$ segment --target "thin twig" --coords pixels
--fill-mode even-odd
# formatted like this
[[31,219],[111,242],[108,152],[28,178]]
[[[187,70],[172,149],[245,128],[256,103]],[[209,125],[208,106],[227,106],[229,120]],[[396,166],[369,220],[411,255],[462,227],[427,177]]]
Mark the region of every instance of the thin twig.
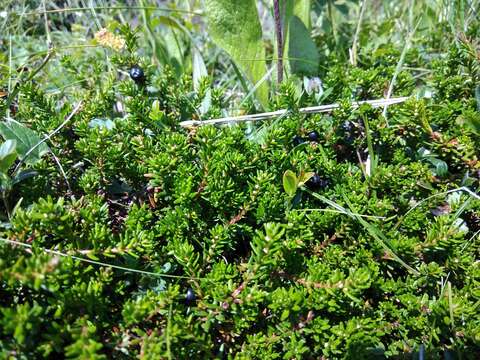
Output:
[[[284,115],[291,110],[283,109],[278,111],[232,117],[228,117],[208,120],[190,120],[181,122],[179,126],[186,127],[190,127],[206,125],[211,125],[233,123],[240,122],[265,120],[275,118]],[[409,97],[397,97],[399,98],[384,99],[370,100],[354,102],[350,103],[352,108],[357,108],[364,104],[368,104],[374,107],[379,107],[387,105],[391,105],[401,103],[406,101]],[[327,113],[332,111],[341,107],[339,103],[317,106],[302,108],[298,110],[300,114]]]
[[50,152],[54,160],[58,167],[61,174],[64,179],[65,183],[66,183],[69,194],[72,196],[72,190],[69,182],[65,172],[58,158],[51,149]]
[[283,33],[280,12],[280,7],[279,0],[274,0],[273,4],[274,8],[275,27],[277,43],[277,55],[278,59],[277,72],[277,80],[278,84],[282,83],[283,79]]

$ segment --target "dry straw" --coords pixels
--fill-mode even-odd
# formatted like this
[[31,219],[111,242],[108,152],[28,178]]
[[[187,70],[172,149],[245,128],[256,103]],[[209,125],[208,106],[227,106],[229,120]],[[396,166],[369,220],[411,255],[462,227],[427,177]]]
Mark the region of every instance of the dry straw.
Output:
[[[285,109],[277,110],[277,111],[255,114],[232,117],[228,117],[206,120],[192,120],[184,121],[179,124],[183,127],[191,127],[207,125],[215,125],[241,122],[267,120],[287,114],[289,110]],[[368,104],[374,107],[380,107],[392,105],[404,102],[409,98],[407,97],[397,97],[399,98],[382,99],[353,102],[351,105],[352,108],[357,108],[364,104]],[[300,114],[327,113],[332,111],[341,107],[339,103],[302,108],[298,110]]]

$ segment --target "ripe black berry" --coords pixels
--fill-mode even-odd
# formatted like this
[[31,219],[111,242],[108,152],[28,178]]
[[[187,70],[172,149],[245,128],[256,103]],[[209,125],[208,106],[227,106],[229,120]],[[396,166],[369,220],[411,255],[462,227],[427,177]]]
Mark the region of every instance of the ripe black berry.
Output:
[[187,305],[189,305],[193,304],[196,300],[196,296],[192,288],[188,288],[185,299]]
[[318,174],[314,174],[307,182],[306,184],[309,189],[312,190],[317,190],[326,188],[329,184],[329,182],[328,180],[323,178],[319,175]]
[[342,123],[341,128],[344,133],[350,133],[354,130],[354,126],[352,122],[350,121],[344,121],[346,122]]
[[305,142],[303,138],[297,135],[293,137],[292,141],[294,146],[297,146]]
[[319,138],[319,135],[317,131],[311,131],[313,132],[308,133],[308,137],[309,141],[316,142],[318,142]]
[[145,75],[143,69],[140,67],[136,65],[130,69],[129,74],[132,80],[138,84],[139,83],[143,83],[145,79]]
[[342,135],[344,143],[351,145],[355,140],[355,129],[354,124],[350,121],[346,121],[340,125],[341,137]]

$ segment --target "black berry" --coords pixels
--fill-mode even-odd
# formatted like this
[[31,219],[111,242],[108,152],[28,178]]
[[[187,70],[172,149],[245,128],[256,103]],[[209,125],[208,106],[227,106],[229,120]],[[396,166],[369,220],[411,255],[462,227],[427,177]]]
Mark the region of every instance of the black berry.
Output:
[[350,133],[354,130],[354,126],[352,122],[350,121],[344,121],[346,122],[342,123],[341,128],[344,133]]
[[297,146],[305,142],[303,138],[297,135],[295,136],[294,136],[292,141],[294,146]]
[[319,138],[319,135],[317,131],[311,131],[313,132],[308,133],[308,137],[309,141],[316,142],[318,142]]
[[196,300],[196,296],[192,288],[188,288],[185,299],[187,305],[189,305],[193,304]]
[[313,190],[317,190],[326,188],[329,184],[329,182],[328,180],[323,178],[319,175],[318,174],[314,174],[307,182],[306,184],[309,189]]
[[341,124],[340,128],[341,130],[341,134],[343,137],[343,141],[347,144],[352,145],[355,140],[355,129],[354,124],[350,121],[345,121],[345,122]]
[[130,69],[129,74],[132,80],[138,84],[139,83],[143,83],[145,79],[145,75],[143,70],[141,67],[137,66],[134,66]]

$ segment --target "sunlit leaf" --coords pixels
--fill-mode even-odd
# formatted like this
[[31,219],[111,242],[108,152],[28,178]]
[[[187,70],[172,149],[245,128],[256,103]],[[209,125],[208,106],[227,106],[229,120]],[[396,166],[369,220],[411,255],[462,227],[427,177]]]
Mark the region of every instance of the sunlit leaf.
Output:
[[16,140],[16,151],[18,154],[20,159],[25,161],[25,163],[32,165],[38,162],[49,150],[48,146],[44,143],[40,143],[41,141],[40,137],[31,129],[13,120],[0,122],[0,135],[6,140]]
[[[209,24],[210,34],[215,42],[229,54],[238,66],[240,70],[244,72],[253,85],[258,84],[267,71],[265,57],[265,50],[262,37],[262,30],[255,0],[205,0],[206,7],[205,12]],[[267,108],[268,100],[268,87],[265,81],[256,89],[256,94],[258,99],[263,106]]]
[[286,193],[290,196],[294,196],[296,192],[298,185],[298,181],[296,175],[290,170],[286,170],[283,176],[283,186]]

